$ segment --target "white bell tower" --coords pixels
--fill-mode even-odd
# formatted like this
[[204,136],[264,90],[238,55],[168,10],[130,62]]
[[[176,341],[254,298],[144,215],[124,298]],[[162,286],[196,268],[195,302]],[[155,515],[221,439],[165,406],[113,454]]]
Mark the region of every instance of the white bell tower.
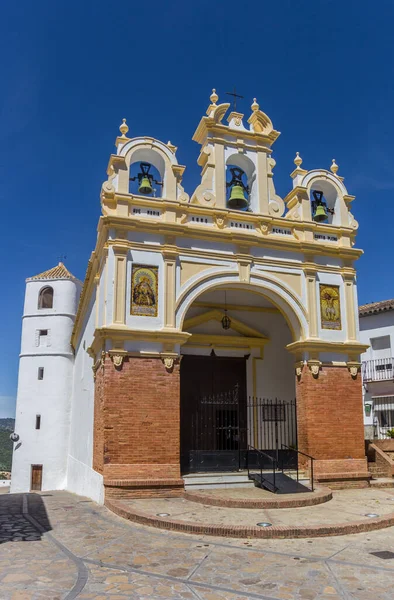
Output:
[[71,337],[82,284],[60,263],[53,268],[26,280],[26,288],[23,318],[16,412],[15,433],[20,437],[14,443],[11,485],[11,492],[26,492],[33,489],[51,490],[65,488],[66,480],[74,355],[71,345]]

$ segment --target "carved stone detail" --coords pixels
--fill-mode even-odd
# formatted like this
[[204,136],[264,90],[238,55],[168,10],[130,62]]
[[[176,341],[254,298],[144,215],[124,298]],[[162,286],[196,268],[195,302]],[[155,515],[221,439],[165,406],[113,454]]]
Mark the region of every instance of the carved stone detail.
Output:
[[297,378],[299,378],[301,377],[304,364],[304,362],[302,361],[300,361],[295,364],[295,371]]
[[319,374],[320,369],[322,365],[322,363],[318,360],[313,359],[308,361],[308,366],[313,376],[313,377],[317,378]]
[[362,365],[358,362],[354,361],[349,361],[347,364],[348,369],[350,374],[353,379],[356,379],[361,366]]
[[174,358],[170,357],[163,357],[162,360],[165,367],[167,371],[171,371],[173,369],[174,365]]
[[223,229],[226,225],[227,224],[227,220],[224,216],[220,215],[215,215],[214,218],[215,224],[219,229]]
[[124,358],[124,355],[120,354],[111,354],[111,358],[115,367],[118,368],[119,368],[122,366]]

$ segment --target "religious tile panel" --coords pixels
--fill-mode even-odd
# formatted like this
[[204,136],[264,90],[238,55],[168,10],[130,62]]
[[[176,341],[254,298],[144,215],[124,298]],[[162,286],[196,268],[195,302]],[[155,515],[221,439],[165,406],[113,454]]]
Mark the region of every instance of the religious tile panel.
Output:
[[158,267],[154,267],[150,266],[133,264],[132,269],[131,302],[131,315],[148,316],[156,317],[158,314]]
[[321,323],[322,329],[329,329],[340,330],[341,328],[340,290],[338,286],[320,284],[320,301]]

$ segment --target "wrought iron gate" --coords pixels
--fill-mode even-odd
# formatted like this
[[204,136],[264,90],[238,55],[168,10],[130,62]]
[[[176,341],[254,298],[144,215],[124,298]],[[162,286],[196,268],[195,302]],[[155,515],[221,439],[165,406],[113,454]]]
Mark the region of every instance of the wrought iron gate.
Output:
[[246,468],[247,452],[249,446],[262,450],[285,468],[295,468],[297,464],[297,453],[292,449],[297,447],[296,400],[262,399],[252,398],[246,399],[246,360],[239,358],[227,358],[192,356],[184,356],[181,365],[181,467],[183,473],[226,471],[234,471]]
[[245,359],[224,359],[216,357],[187,357],[183,358],[181,365],[181,464],[183,472],[191,472],[233,471],[244,467],[245,459],[245,452],[241,452],[247,447],[247,416]]
[[[297,464],[297,454],[294,449],[297,449],[297,424],[296,401],[295,399],[290,400],[249,398],[247,411],[248,419],[247,429],[248,431],[248,445],[252,446],[262,451],[276,460],[279,466],[288,469],[296,468]],[[271,466],[267,458],[267,469]]]

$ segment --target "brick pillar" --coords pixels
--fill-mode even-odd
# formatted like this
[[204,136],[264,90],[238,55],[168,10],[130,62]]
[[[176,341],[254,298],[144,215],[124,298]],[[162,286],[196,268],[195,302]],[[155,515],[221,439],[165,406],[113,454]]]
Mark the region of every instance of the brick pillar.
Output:
[[180,387],[179,364],[174,364],[173,369],[167,370],[160,358],[125,357],[121,367],[116,368],[109,357],[106,357],[104,367],[97,372],[96,381],[94,423],[94,452],[93,463],[96,470],[103,473],[106,496],[140,497],[159,494],[164,495],[178,495],[183,487],[183,481],[180,476]]
[[320,370],[318,377],[314,377],[308,366],[304,366],[302,373],[296,382],[297,399],[298,449],[315,458],[315,477],[318,481],[327,482],[330,487],[364,487],[368,485],[369,477],[365,455],[361,374],[353,378],[346,367],[323,366]]

